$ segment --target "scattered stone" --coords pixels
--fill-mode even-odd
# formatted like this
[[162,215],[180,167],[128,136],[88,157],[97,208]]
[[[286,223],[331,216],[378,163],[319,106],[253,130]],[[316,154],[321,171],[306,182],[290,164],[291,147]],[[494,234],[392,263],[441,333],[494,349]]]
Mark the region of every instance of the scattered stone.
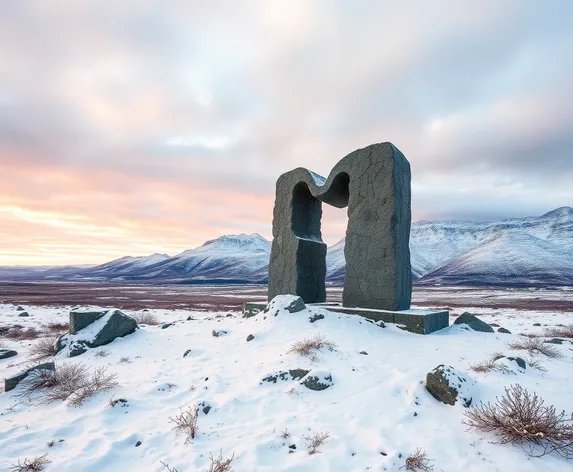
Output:
[[21,307],[23,306],[18,306],[16,309],[16,311],[25,311],[25,308]]
[[533,326],[538,327],[542,326],[541,325],[541,323],[534,323]]
[[511,334],[511,333],[508,329],[501,327],[497,330],[500,333],[507,334]]
[[490,323],[489,325],[492,327],[500,327],[500,325],[496,323]]
[[28,312],[24,311],[22,312],[17,316],[22,317],[28,317],[30,316]]
[[211,405],[204,401],[203,401],[198,404],[197,408],[202,411],[206,416],[211,411],[212,407]]
[[21,373],[11,377],[5,379],[5,384],[4,388],[5,392],[15,389],[18,384],[23,380],[31,373],[35,371],[42,370],[49,370],[55,373],[55,366],[54,362],[48,362],[46,363],[40,364],[30,368]]
[[475,331],[482,332],[494,332],[494,329],[489,325],[475,316],[467,312],[465,312],[457,318],[454,322],[454,324],[466,324]]
[[192,350],[191,349],[187,349],[189,350],[186,350],[183,356],[183,358],[187,357],[188,355],[189,354],[190,354]]
[[164,323],[161,325],[161,329],[165,329],[170,327],[174,325],[174,323],[172,322],[170,323]]
[[451,366],[441,364],[426,375],[426,388],[431,395],[437,400],[448,405],[455,405],[458,399],[464,407],[469,407],[472,402],[472,388],[476,382],[465,373],[457,370]]
[[522,358],[518,357],[498,356],[494,361],[495,364],[500,364],[511,370],[513,370],[514,365],[511,363],[516,363],[520,370],[526,370],[527,364]]
[[543,341],[545,342],[543,343],[558,344],[560,345],[563,344],[564,340],[558,338],[554,338],[552,339]]
[[308,374],[303,380],[301,384],[310,389],[316,391],[321,391],[326,389],[333,385],[334,385],[331,374],[328,372],[312,372],[312,374]]
[[249,334],[246,339],[247,342],[249,342],[255,339],[255,336],[251,334]]
[[0,359],[5,359],[16,356],[18,354],[17,351],[5,349],[0,349]]
[[310,371],[303,369],[294,369],[286,371],[281,371],[274,373],[268,375],[261,380],[261,382],[276,383],[280,380],[283,381],[296,380],[300,380],[306,376]]
[[70,345],[68,353],[68,357],[72,358],[84,354],[87,350],[86,344],[81,341],[75,341],[70,344]]
[[362,351],[358,354],[364,355],[368,355],[369,354],[365,351]]
[[234,317],[234,315],[230,313],[229,312],[226,316],[227,318],[232,317]]
[[289,449],[293,450],[297,450],[295,449],[297,448],[295,444],[293,444],[289,446]]
[[319,320],[324,319],[324,315],[320,314],[316,314],[309,318],[310,323],[313,323]]
[[135,445],[135,447],[137,447],[141,446],[142,442],[141,441],[137,441]]
[[187,317],[187,321],[191,321],[195,319],[190,315],[190,316]]
[[281,310],[284,310],[289,313],[296,313],[301,311],[305,309],[306,307],[301,297],[293,295],[278,295],[272,299],[267,306],[263,311],[264,314],[269,313],[273,316],[277,317]]
[[217,337],[223,336],[228,334],[228,332],[224,330],[213,330],[212,332],[212,336]]

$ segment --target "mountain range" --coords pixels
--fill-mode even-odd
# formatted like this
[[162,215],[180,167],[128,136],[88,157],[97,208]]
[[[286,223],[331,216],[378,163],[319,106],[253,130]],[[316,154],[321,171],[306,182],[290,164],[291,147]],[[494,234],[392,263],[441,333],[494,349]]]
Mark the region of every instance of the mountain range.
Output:
[[[573,285],[573,208],[562,207],[538,217],[517,218],[493,222],[445,221],[419,221],[412,224],[410,241],[412,272],[415,283],[427,285],[445,284],[518,286],[523,285]],[[187,250],[173,257],[163,254],[140,257],[124,257],[95,267],[0,268],[0,279],[7,280],[126,281],[169,283],[266,283],[271,243],[258,234],[226,235],[206,242],[198,248]],[[342,284],[345,274],[344,239],[329,248],[327,256],[327,281],[334,284]]]

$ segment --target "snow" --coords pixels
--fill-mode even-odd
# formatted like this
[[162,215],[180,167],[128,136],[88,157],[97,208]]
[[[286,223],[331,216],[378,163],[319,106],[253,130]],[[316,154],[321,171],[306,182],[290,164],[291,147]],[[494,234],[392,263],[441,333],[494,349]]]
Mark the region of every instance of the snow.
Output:
[[[559,410],[570,411],[573,403],[572,379],[573,344],[555,345],[565,356],[561,359],[540,358],[546,373],[530,368],[510,374],[469,372],[469,365],[488,359],[494,352],[521,357],[523,352],[509,350],[507,343],[518,338],[521,332],[541,332],[545,327],[533,327],[534,322],[552,326],[571,323],[570,313],[485,309],[478,313],[486,322],[495,322],[512,331],[512,335],[473,332],[457,325],[427,336],[408,333],[390,324],[383,329],[357,316],[337,314],[315,307],[292,314],[282,308],[276,317],[263,313],[245,320],[238,314],[148,310],[163,322],[175,322],[168,329],[144,325],[134,333],[74,359],[56,358],[56,365],[80,362],[91,368],[103,366],[118,374],[120,386],[111,392],[97,395],[80,407],[68,407],[63,401],[45,405],[31,404],[18,396],[20,389],[0,394],[0,470],[7,470],[18,461],[47,453],[51,462],[45,470],[63,472],[166,471],[160,460],[181,472],[209,470],[209,454],[235,455],[234,471],[400,471],[407,455],[422,447],[434,461],[435,471],[535,471],[552,472],[573,470],[573,465],[554,455],[532,460],[517,446],[493,444],[494,437],[470,431],[462,424],[464,407],[450,407],[437,402],[424,388],[425,374],[441,364],[451,365],[477,382],[472,388],[473,404],[493,400],[515,381],[538,394]],[[71,307],[25,307],[32,317],[19,319],[15,306],[0,303],[0,325],[21,324],[28,327],[66,321]],[[261,384],[261,379],[270,373],[298,368],[312,371],[307,375],[332,376],[332,386],[322,391],[310,391],[297,380]],[[197,438],[186,444],[184,433],[175,430],[169,419],[185,408],[202,402],[213,407],[208,414],[199,414]],[[19,356],[0,361],[2,376],[13,376],[30,364],[29,351],[36,341],[5,341],[6,348],[18,350]],[[293,343],[318,335],[336,344],[336,350],[319,350],[315,360],[288,353]],[[317,453],[309,456],[304,437],[315,432],[329,432],[329,438]],[[108,403],[109,397],[128,400],[111,408]],[[311,324],[309,318],[318,312],[326,317]],[[95,353],[104,349],[110,352],[108,357],[96,357]],[[227,331],[227,336],[212,337],[213,331]],[[287,439],[280,438],[285,429],[290,434]],[[49,440],[57,440],[53,447],[46,446]],[[249,334],[256,336],[251,342],[245,340]]]

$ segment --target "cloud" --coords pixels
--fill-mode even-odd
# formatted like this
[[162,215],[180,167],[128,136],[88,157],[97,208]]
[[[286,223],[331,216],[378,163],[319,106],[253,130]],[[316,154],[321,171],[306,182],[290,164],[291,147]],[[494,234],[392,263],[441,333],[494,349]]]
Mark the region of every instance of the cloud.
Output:
[[[95,1],[75,2],[56,0],[52,2],[19,1],[5,5],[0,22],[0,180],[2,206],[21,210],[3,215],[12,222],[2,258],[33,257],[38,244],[31,228],[48,232],[61,260],[83,251],[66,251],[65,244],[82,244],[102,261],[121,252],[144,253],[152,247],[162,252],[179,251],[226,232],[260,232],[269,237],[276,177],[293,167],[304,166],[325,175],[345,154],[374,142],[393,141],[411,161],[413,174],[413,213],[415,218],[469,218],[490,219],[541,213],[571,203],[573,102],[567,99],[573,79],[573,32],[570,27],[573,6],[565,0],[542,5],[532,0],[484,1],[469,5],[454,1],[397,3],[324,1],[230,2],[119,2],[111,11]],[[345,212],[327,211],[323,228],[327,241],[336,242],[344,232]],[[48,215],[65,224],[81,221],[85,230],[81,235],[32,215]],[[96,229],[114,227],[129,231],[113,237]],[[19,224],[27,242],[15,236]]]

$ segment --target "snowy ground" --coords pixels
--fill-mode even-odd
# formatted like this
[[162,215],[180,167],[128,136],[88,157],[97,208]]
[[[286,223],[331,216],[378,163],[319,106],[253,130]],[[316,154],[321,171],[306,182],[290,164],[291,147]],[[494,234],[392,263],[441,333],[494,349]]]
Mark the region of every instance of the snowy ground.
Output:
[[[486,322],[500,324],[514,334],[466,332],[457,325],[425,337],[408,333],[392,325],[381,328],[359,317],[336,314],[316,309],[326,317],[310,324],[310,311],[244,319],[239,314],[149,310],[163,322],[176,322],[166,329],[144,325],[135,333],[72,359],[56,357],[56,365],[80,362],[89,367],[105,366],[118,375],[120,386],[110,392],[97,395],[80,407],[68,407],[63,401],[40,406],[18,396],[21,388],[0,395],[0,471],[6,471],[19,461],[48,453],[46,471],[167,471],[160,461],[179,471],[209,471],[209,454],[235,457],[232,464],[235,471],[402,471],[406,457],[420,447],[426,451],[436,472],[483,471],[573,471],[573,463],[553,454],[540,458],[530,458],[518,447],[494,444],[494,437],[467,430],[462,423],[464,407],[440,404],[424,389],[425,374],[441,363],[466,371],[477,381],[473,403],[492,401],[514,382],[536,392],[559,410],[573,411],[573,343],[554,346],[565,356],[559,360],[538,356],[546,370],[545,374],[528,367],[524,373],[504,374],[496,372],[480,374],[469,371],[469,365],[488,359],[494,352],[524,356],[508,348],[507,343],[522,337],[519,333],[540,333],[547,327],[572,324],[572,313],[484,309],[474,310]],[[31,317],[19,317],[15,305],[0,305],[0,326],[16,324],[39,329],[53,322],[67,322],[70,307],[57,308],[25,306]],[[270,373],[297,368],[331,374],[335,385],[323,391],[312,391],[294,381],[261,384],[261,379]],[[168,420],[185,408],[203,402],[213,407],[207,415],[200,413],[198,436],[191,442]],[[30,364],[29,350],[38,340],[16,341],[0,337],[5,348],[18,350],[18,356],[0,361],[0,378],[16,374]],[[293,343],[318,334],[337,345],[336,351],[319,352],[316,361],[287,352]],[[309,455],[304,437],[317,431],[330,433],[318,454]],[[109,404],[110,397],[127,399],[127,403],[112,408]],[[225,330],[227,334],[214,338],[212,330]],[[110,352],[107,357],[95,356],[101,349]],[[245,340],[250,333],[256,337],[250,343]]]

